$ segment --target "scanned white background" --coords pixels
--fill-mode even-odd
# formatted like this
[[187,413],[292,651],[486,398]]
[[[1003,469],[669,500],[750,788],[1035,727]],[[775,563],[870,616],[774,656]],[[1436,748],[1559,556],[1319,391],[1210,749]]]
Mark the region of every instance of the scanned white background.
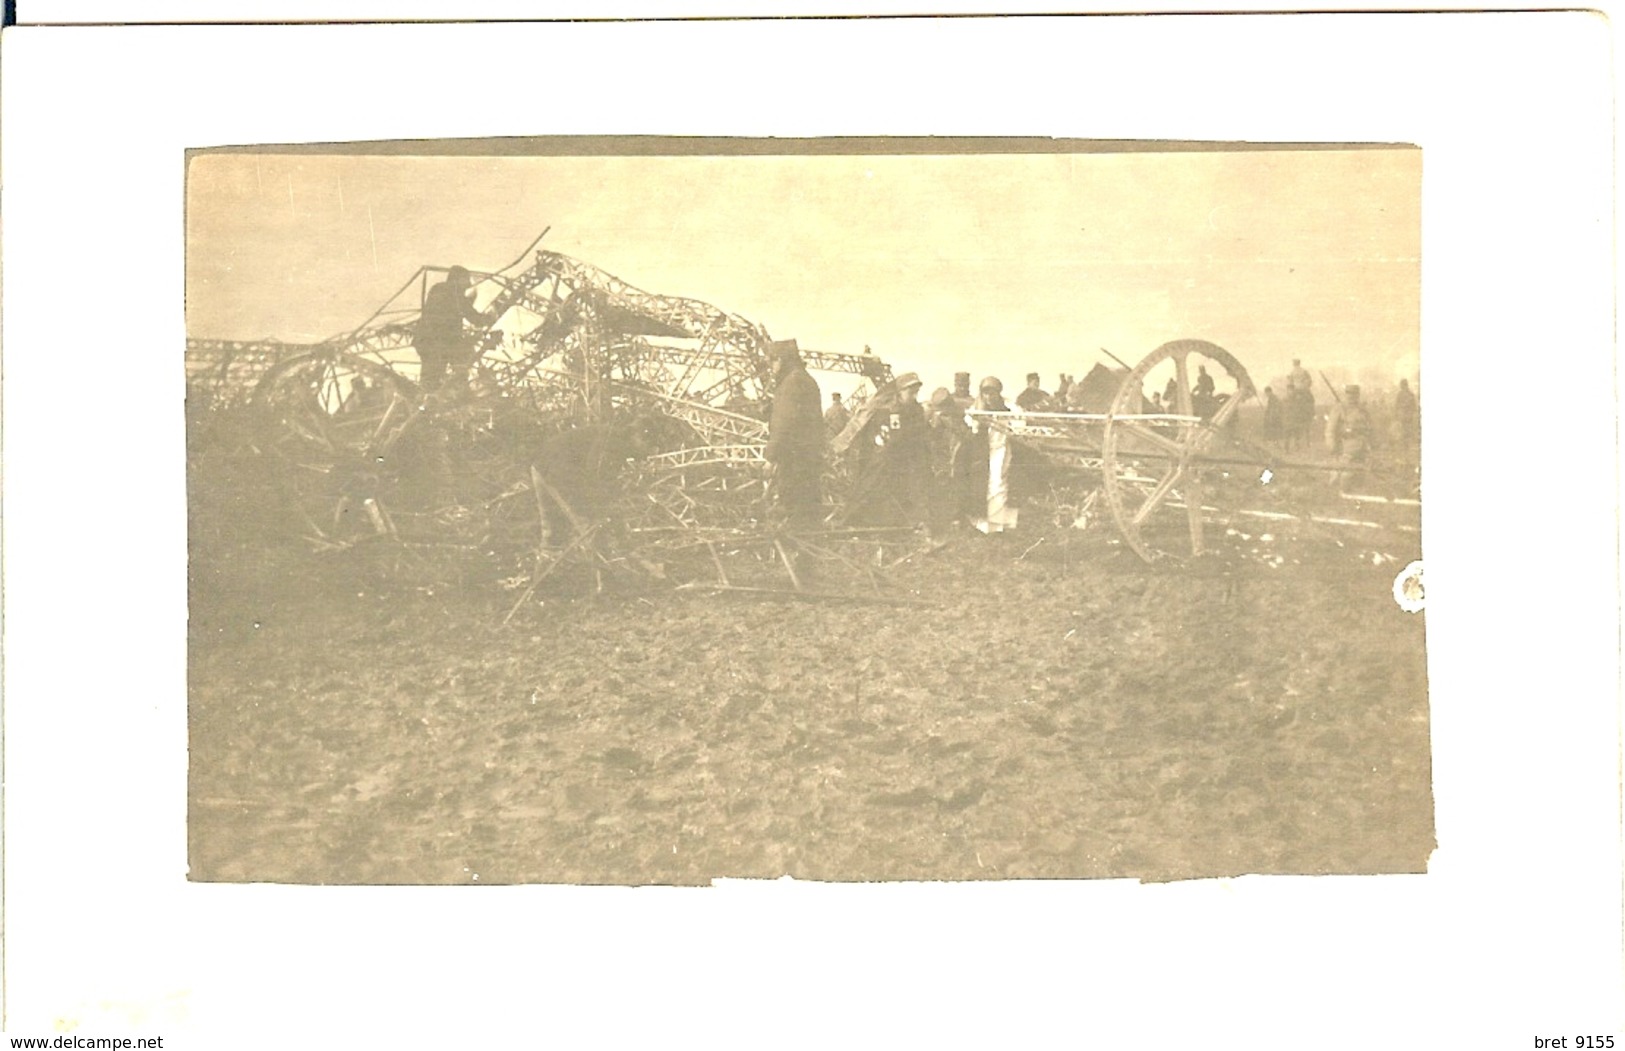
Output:
[[[1596,15],[1544,14],[516,26],[28,29],[6,32],[0,86],[4,196],[5,922],[8,1033],[165,1034],[167,1047],[262,1047],[294,1035],[313,1046],[527,1033],[526,1043],[934,1046],[1134,1043],[1147,1046],[1528,1047],[1540,1036],[1621,1031],[1617,561],[1609,30]],[[1147,887],[1117,882],[889,886],[729,885],[720,889],[244,887],[185,883],[185,538],[182,413],[182,149],[228,143],[571,133],[738,135],[915,134],[1414,142],[1423,145],[1423,371],[1429,655],[1438,849],[1427,877],[1250,878]],[[521,242],[547,222],[515,220]]]

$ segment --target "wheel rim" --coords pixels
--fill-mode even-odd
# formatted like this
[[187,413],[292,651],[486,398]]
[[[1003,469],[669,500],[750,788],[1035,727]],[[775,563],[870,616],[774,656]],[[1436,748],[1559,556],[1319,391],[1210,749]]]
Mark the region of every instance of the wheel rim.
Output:
[[[1126,544],[1147,563],[1166,556],[1196,556],[1206,551],[1205,502],[1208,478],[1204,458],[1246,399],[1256,394],[1245,367],[1225,349],[1202,340],[1180,340],[1161,345],[1131,370],[1114,398],[1105,427],[1103,446],[1103,487],[1111,513]],[[1146,414],[1145,385],[1152,376],[1169,378],[1174,400],[1162,413],[1184,419],[1164,420],[1124,419]],[[1208,403],[1192,392],[1202,368],[1211,366],[1215,399]]]
[[413,431],[420,415],[416,387],[384,366],[342,351],[302,354],[277,365],[256,387],[254,399],[260,418],[260,448],[290,500],[296,528],[319,546],[345,547],[369,536],[393,534],[393,512],[402,502],[403,478],[399,456],[404,438]]

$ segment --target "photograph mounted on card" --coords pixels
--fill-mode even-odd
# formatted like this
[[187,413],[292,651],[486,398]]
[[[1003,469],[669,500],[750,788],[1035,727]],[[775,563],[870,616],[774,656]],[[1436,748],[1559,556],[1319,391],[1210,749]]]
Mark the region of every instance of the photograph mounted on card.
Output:
[[862,882],[1424,873],[1435,844],[1421,574],[1420,250],[1422,150],[1410,145],[917,138],[709,139],[610,137],[244,146],[190,150],[186,175],[189,857],[192,881],[327,884],[704,884],[730,877]]

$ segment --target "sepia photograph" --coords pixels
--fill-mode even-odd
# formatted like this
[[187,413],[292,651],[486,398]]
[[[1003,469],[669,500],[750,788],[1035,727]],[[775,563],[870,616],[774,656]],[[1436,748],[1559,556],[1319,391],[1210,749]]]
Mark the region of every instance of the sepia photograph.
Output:
[[1619,551],[1611,28],[1595,13],[623,18],[598,10],[551,23],[8,26],[0,40],[4,497],[0,1032],[17,1043],[105,1039],[180,1049],[539,1043],[594,1047],[1421,1047],[1605,1046],[1621,1026]]
[[1433,832],[1420,535],[1420,181],[1423,153],[1413,146],[898,139],[612,139],[200,150],[187,158],[188,856],[194,881],[701,884],[722,877],[879,881],[1426,872]]

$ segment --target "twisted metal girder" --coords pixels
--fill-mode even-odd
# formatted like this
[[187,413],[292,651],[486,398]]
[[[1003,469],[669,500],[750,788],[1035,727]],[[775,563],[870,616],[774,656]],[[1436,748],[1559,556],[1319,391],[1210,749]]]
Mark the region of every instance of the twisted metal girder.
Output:
[[[764,519],[766,421],[731,407],[743,395],[758,413],[771,401],[775,348],[765,328],[697,300],[646,293],[605,272],[556,253],[537,251],[533,265],[519,274],[473,274],[481,299],[494,288],[490,325],[469,336],[479,353],[469,388],[428,395],[414,383],[416,310],[401,308],[414,286],[423,294],[438,268],[424,267],[360,326],[315,343],[187,339],[187,376],[253,388],[262,448],[290,493],[296,529],[320,549],[457,547],[489,552],[533,546],[546,532],[546,513],[523,469],[534,452],[531,430],[586,419],[604,420],[637,407],[680,422],[654,455],[638,459],[619,514],[630,524],[703,531],[723,527],[754,533]],[[809,369],[862,376],[880,387],[890,380],[891,369],[874,354],[801,351]]]

